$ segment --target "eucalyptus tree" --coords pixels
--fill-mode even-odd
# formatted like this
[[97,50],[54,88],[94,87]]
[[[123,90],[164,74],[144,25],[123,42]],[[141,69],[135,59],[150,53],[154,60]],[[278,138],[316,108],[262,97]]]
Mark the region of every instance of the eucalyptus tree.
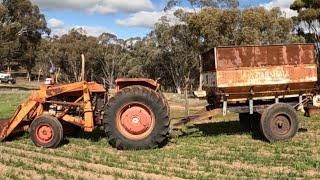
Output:
[[156,27],[154,31],[156,37],[159,50],[160,63],[173,80],[177,93],[181,93],[183,88],[187,87],[194,78],[198,73],[197,66],[197,54],[194,48],[194,44],[197,40],[196,37],[191,34],[186,24],[179,24],[172,26],[169,21],[166,17],[162,17],[161,22]]
[[306,38],[307,42],[311,42],[315,44],[317,48],[318,56],[320,52],[320,1],[318,0],[296,0],[291,4],[290,9],[294,10],[298,12],[298,16],[293,18],[296,22],[297,32],[302,35]]
[[[171,10],[175,8],[177,9],[174,14],[179,20],[181,24],[188,24],[190,18],[202,9],[209,9],[207,8],[216,9],[229,9],[236,8],[240,5],[238,0],[169,0],[167,3],[166,7],[163,9],[166,11]],[[190,29],[189,25],[187,25],[185,29],[192,33],[188,33],[193,36],[192,40],[194,40],[192,47],[190,50],[194,51],[198,54],[195,58],[198,60],[194,62],[196,64],[198,68],[199,84],[199,90],[202,90],[203,79],[202,74],[202,63],[201,54],[208,48],[208,44],[204,42],[200,31],[196,31],[196,29]],[[188,11],[188,5],[187,7],[183,7],[184,4],[189,4],[189,6],[191,6],[193,11]]]
[[126,50],[125,51],[124,44],[124,40],[120,39],[118,39],[116,35],[109,33],[102,33],[98,38],[98,44],[99,42],[97,57],[96,57],[98,61],[97,60],[96,66],[97,64],[96,70],[98,70],[102,75],[103,73],[103,77],[99,77],[99,75],[95,76],[102,79],[103,79],[103,81],[107,83],[111,88],[114,86],[114,82],[117,77],[119,77],[120,72],[121,64],[120,64]]
[[50,30],[47,26],[46,20],[43,14],[40,13],[38,6],[34,5],[28,0],[3,0],[0,6],[1,21],[0,30],[0,41],[1,45],[0,50],[3,59],[7,61],[9,65],[13,61],[18,61],[21,65],[25,67],[28,73],[29,81],[31,78],[31,73],[32,69],[35,65],[36,54],[35,53],[39,47],[42,36],[50,34]]
[[[79,29],[74,29],[70,30],[68,34],[64,34],[58,39],[54,41],[53,46],[56,48],[52,48],[51,51],[54,52],[56,57],[51,59],[55,59],[54,62],[55,66],[61,69],[61,75],[64,80],[72,82],[81,80],[81,54],[84,54],[86,59],[86,77],[89,79],[94,77],[94,72],[95,72],[94,68],[98,46],[97,37],[87,36],[85,31],[81,28],[77,28]],[[51,52],[51,57],[54,56]]]
[[263,7],[252,7],[244,10],[234,9],[226,9],[222,10],[218,9],[203,9],[198,13],[191,16],[188,20],[188,24],[191,30],[195,32],[200,32],[201,38],[209,47],[216,46],[245,45],[278,44],[300,42],[304,42],[303,38],[292,33],[294,26],[292,19],[286,18],[280,8],[273,8],[269,11]]

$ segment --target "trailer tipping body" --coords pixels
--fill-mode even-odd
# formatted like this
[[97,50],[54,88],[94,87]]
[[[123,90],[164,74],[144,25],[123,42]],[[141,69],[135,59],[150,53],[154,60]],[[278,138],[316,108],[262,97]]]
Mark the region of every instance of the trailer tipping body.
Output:
[[202,55],[203,63],[204,89],[212,101],[222,101],[224,96],[228,96],[228,101],[234,101],[247,100],[249,95],[256,99],[272,99],[276,96],[289,97],[298,96],[302,93],[303,94],[312,92],[317,84],[317,65],[315,62],[315,52],[313,44],[294,44],[292,45],[279,45],[257,46],[227,47],[216,47]]

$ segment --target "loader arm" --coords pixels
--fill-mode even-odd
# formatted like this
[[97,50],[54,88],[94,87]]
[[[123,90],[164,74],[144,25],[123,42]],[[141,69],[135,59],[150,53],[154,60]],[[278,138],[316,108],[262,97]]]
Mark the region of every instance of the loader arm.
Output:
[[[4,140],[8,136],[13,132],[18,131],[20,125],[23,125],[22,121],[27,115],[28,120],[32,120],[39,116],[43,113],[43,104],[49,103],[53,103],[56,101],[48,101],[49,98],[57,96],[64,93],[72,92],[83,91],[83,95],[78,101],[83,100],[82,107],[84,111],[84,119],[74,118],[76,117],[71,118],[65,114],[59,114],[60,118],[68,122],[72,122],[77,121],[79,125],[83,126],[84,130],[87,132],[92,132],[94,128],[93,115],[93,111],[90,96],[90,92],[102,92],[106,90],[102,86],[92,82],[83,81],[70,84],[49,86],[45,85],[41,86],[40,90],[33,92],[27,101],[19,106],[11,118],[6,120],[0,120],[0,141]],[[21,128],[25,130],[27,128]],[[63,103],[68,103],[67,101]]]
[[16,130],[17,126],[23,121],[24,117],[28,116],[28,120],[32,120],[43,113],[43,105],[39,102],[45,101],[46,97],[46,96],[43,90],[39,90],[34,92],[33,92],[27,101],[20,105],[18,107],[11,118],[6,120],[1,120],[0,123],[0,141],[4,140],[7,137],[15,130]]
[[8,120],[3,120],[5,121],[1,122],[0,129],[0,141],[4,140],[7,136],[9,136],[12,132],[21,122],[24,118],[24,117],[28,115],[31,110],[35,107],[38,102],[29,99],[29,100],[19,106],[12,117]]

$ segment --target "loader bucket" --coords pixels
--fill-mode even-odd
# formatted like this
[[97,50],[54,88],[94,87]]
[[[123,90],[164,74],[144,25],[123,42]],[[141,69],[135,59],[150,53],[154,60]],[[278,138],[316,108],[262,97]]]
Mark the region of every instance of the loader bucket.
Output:
[[9,127],[10,119],[3,119],[5,120],[0,120],[0,140],[1,142],[4,138],[5,139],[8,128]]

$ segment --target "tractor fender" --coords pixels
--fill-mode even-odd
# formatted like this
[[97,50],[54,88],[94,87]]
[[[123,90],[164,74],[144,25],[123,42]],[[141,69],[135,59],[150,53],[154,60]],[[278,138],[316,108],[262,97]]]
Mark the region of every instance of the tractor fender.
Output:
[[160,88],[160,83],[152,79],[146,78],[120,78],[115,81],[116,83],[115,88],[115,92],[116,92],[126,87],[131,86],[139,85],[142,86],[147,87],[155,91],[158,91]]

